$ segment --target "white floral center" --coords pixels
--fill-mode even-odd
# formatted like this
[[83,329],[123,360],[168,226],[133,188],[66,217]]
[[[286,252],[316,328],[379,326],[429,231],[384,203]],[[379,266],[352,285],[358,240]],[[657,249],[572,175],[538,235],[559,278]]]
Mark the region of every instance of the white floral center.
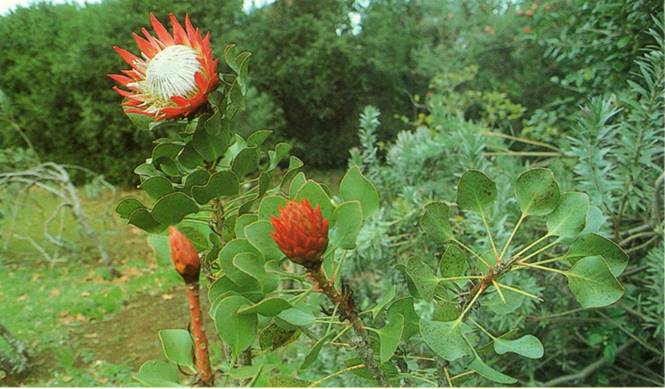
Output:
[[173,45],[165,48],[154,56],[149,62],[146,70],[145,87],[148,93],[156,99],[168,101],[172,96],[181,96],[185,97],[196,91],[195,75],[200,67],[196,52],[190,47],[183,45]]

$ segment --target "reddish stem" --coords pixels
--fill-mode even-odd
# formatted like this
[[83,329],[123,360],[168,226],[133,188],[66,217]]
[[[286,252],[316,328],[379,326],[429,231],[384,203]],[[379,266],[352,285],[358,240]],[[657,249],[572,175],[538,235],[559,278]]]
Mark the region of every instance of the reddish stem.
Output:
[[211,369],[208,351],[208,342],[204,331],[202,315],[200,304],[199,291],[199,282],[192,282],[187,284],[187,292],[189,305],[191,316],[191,332],[194,344],[196,367],[198,371],[200,379],[201,386],[214,386],[214,378]]

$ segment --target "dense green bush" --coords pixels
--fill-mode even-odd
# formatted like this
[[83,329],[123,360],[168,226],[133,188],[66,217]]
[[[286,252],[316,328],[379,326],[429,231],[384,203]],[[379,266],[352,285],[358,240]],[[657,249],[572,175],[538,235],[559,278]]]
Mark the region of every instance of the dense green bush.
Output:
[[[162,0],[108,0],[83,6],[41,3],[0,16],[0,86],[14,103],[14,113],[40,154],[51,160],[84,164],[116,182],[127,182],[132,167],[140,160],[138,151],[148,146],[151,135],[134,130],[115,103],[120,99],[110,89],[112,82],[104,76],[123,64],[110,46],[134,47],[130,36],[123,32],[128,29],[139,31],[150,11],[163,19],[169,11],[179,15],[189,13],[194,21],[217,40],[226,43],[236,41],[256,53],[251,66],[256,93],[248,95],[248,104],[263,108],[251,111],[251,123],[273,127],[281,138],[293,141],[296,152],[311,166],[327,167],[343,165],[348,147],[356,144],[354,125],[361,106],[374,104],[383,112],[385,125],[377,134],[380,141],[390,140],[401,128],[399,118],[417,116],[432,78],[477,65],[482,71],[458,88],[499,94],[525,109],[523,119],[511,121],[512,132],[537,133],[539,139],[553,139],[572,123],[571,115],[587,96],[620,89],[627,72],[638,69],[632,63],[642,48],[654,41],[645,31],[663,5],[655,1],[643,0],[626,5],[610,2],[579,3],[561,0],[544,3],[525,1],[507,3],[497,0],[467,2],[432,0],[373,0],[368,2],[281,0],[245,13],[242,0],[185,3]],[[2,129],[2,145],[14,143],[17,139]],[[468,107],[468,114],[474,116],[477,107]]]
[[[111,90],[112,82],[105,75],[117,71],[123,62],[112,49],[113,45],[130,48],[136,46],[127,30],[138,31],[145,23],[148,12],[154,12],[163,19],[169,11],[179,14],[190,13],[192,17],[208,20],[213,35],[233,39],[233,34],[226,34],[226,29],[238,25],[237,19],[242,15],[242,1],[227,2],[221,7],[202,3],[196,7],[159,0],[147,1],[111,0],[98,4],[92,4],[82,7],[66,4],[54,5],[42,3],[26,8],[20,8],[6,16],[0,17],[0,87],[11,101],[12,113],[44,159],[83,165],[105,175],[115,182],[128,183],[134,166],[141,161],[140,150],[150,146],[152,135],[135,129],[123,114],[118,104],[120,97]],[[12,130],[1,128],[3,147],[18,141]],[[268,123],[279,117],[278,111],[266,118],[266,112],[261,110],[259,122]],[[269,96],[256,95],[260,102],[267,102],[270,107]]]

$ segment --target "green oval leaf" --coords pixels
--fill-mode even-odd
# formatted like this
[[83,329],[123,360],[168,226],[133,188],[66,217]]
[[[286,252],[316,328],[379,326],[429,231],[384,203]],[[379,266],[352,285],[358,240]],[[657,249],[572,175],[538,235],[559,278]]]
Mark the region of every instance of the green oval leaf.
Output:
[[455,277],[464,276],[469,267],[468,259],[464,252],[457,245],[449,245],[446,249],[441,258],[439,265],[439,270],[441,277]]
[[311,325],[315,322],[315,317],[310,313],[301,310],[296,308],[291,308],[281,312],[278,316],[279,318],[292,325],[298,327],[306,327]]
[[232,166],[232,170],[239,176],[237,177],[242,177],[253,172],[258,168],[259,158],[258,151],[257,147],[253,146],[241,150],[238,154],[233,161]]
[[321,185],[316,182],[308,179],[307,182],[301,186],[295,198],[297,200],[307,199],[313,208],[319,205],[324,218],[330,219],[334,210],[334,207],[329,197]]
[[532,335],[526,335],[514,340],[510,340],[501,338],[496,338],[494,341],[494,349],[497,354],[501,355],[510,352],[515,353],[530,359],[540,359],[544,354],[543,346],[539,339]]
[[262,329],[259,335],[259,342],[261,350],[274,350],[292,342],[298,338],[300,331],[296,329],[284,329],[274,322],[269,324],[269,325]]
[[140,368],[136,378],[142,384],[147,387],[180,387],[178,372],[174,366],[162,361],[151,360],[144,363]]
[[233,260],[233,265],[239,270],[254,279],[259,283],[264,294],[270,293],[276,289],[279,279],[273,274],[266,272],[265,267],[265,262],[257,255],[250,253],[238,253]]
[[289,197],[294,199],[296,195],[300,188],[304,185],[307,180],[305,174],[301,172],[298,172],[293,178],[290,183],[289,188]]
[[586,194],[577,192],[566,192],[561,195],[559,203],[557,207],[552,213],[548,215],[546,225],[547,223],[548,234],[552,236],[558,236],[566,238],[571,238],[575,237],[581,233],[585,226],[587,217],[587,213],[589,209],[589,199]]
[[258,220],[257,214],[245,214],[239,216],[235,221],[234,231],[237,238],[246,238],[244,228],[248,225]]
[[581,236],[573,242],[567,254],[568,259],[573,263],[577,262],[582,257],[598,255],[603,257],[613,275],[617,277],[624,271],[628,263],[629,257],[616,243],[596,233],[589,233]]
[[155,204],[152,211],[152,215],[157,222],[166,225],[174,225],[179,223],[187,215],[198,212],[199,208],[193,199],[181,192],[174,192],[160,198]]
[[525,299],[525,296],[521,294],[505,288],[501,289],[504,299],[502,299],[498,293],[494,293],[490,296],[481,302],[481,305],[487,307],[491,311],[499,315],[506,315],[512,313],[521,306]]
[[178,161],[187,169],[195,169],[201,165],[203,161],[203,157],[198,153],[192,145],[189,144],[185,146],[177,157],[177,161]]
[[373,183],[363,176],[358,167],[354,166],[348,170],[342,179],[339,188],[342,198],[346,201],[356,200],[360,202],[363,212],[363,216],[367,218],[373,215],[379,208],[379,195]]
[[569,288],[581,306],[585,308],[602,307],[612,304],[617,301],[623,296],[624,290],[622,286],[617,280],[610,270],[602,256],[590,256],[583,258],[576,262],[570,270],[566,273]]
[[461,313],[459,305],[455,302],[447,300],[435,300],[433,314],[432,319],[435,321],[450,321],[458,318]]
[[420,320],[420,334],[427,345],[439,356],[451,362],[465,356],[472,355],[472,350],[464,338],[462,332],[463,323],[456,320],[444,322],[440,321]]
[[181,143],[172,142],[168,141],[170,142],[165,142],[157,144],[153,149],[152,153],[152,157],[153,161],[163,157],[173,160],[180,152],[185,145]]
[[258,130],[254,132],[247,138],[247,145],[250,146],[260,146],[269,138],[273,131],[269,130]]
[[193,342],[190,334],[187,330],[181,329],[167,329],[159,331],[159,336],[162,346],[163,353],[168,360],[179,365],[188,367],[192,369],[194,365],[193,360]]
[[408,341],[411,337],[419,332],[420,322],[420,318],[414,308],[414,299],[411,297],[405,297],[394,301],[388,308],[387,315],[388,320],[395,320],[398,315],[403,316],[404,320],[403,341]]
[[592,233],[598,233],[604,223],[605,223],[606,219],[602,212],[598,207],[594,206],[590,206],[588,211],[584,229],[581,234]]
[[404,269],[406,275],[412,284],[416,287],[419,297],[428,301],[432,300],[434,296],[434,292],[439,282],[439,278],[434,273],[432,269],[420,259],[416,257],[413,257],[408,260]]
[[192,137],[191,145],[194,149],[201,157],[207,161],[211,161],[217,158],[218,156],[213,145],[212,136],[206,131],[205,126],[200,123],[197,128]]
[[243,296],[228,296],[217,303],[217,307],[214,313],[215,328],[222,339],[231,349],[234,356],[248,348],[254,341],[257,331],[257,314],[238,314],[238,311],[242,308],[253,304]]
[[239,190],[239,180],[235,173],[229,170],[224,170],[215,173],[209,177],[208,182],[204,185],[193,185],[191,191],[194,198],[199,204],[206,204],[214,198],[222,196],[231,196],[237,194]]
[[153,176],[162,176],[164,175],[161,171],[157,170],[155,166],[151,163],[145,162],[138,166],[134,169],[134,173],[138,175],[143,179],[146,179]]
[[335,333],[329,333],[329,334],[319,339],[305,357],[302,363],[299,368],[299,370],[303,370],[309,367],[313,363],[315,362],[319,355],[320,351],[325,344]]
[[560,197],[559,187],[550,169],[536,168],[527,171],[521,174],[516,181],[515,192],[521,211],[526,215],[546,215],[553,211],[558,205]]
[[383,292],[380,298],[372,309],[372,316],[375,321],[377,317],[382,311],[385,306],[390,303],[395,296],[396,292],[396,288],[394,284],[390,284],[387,290]]
[[271,170],[275,169],[282,160],[288,156],[288,154],[292,147],[289,143],[281,142],[276,145],[274,151],[268,151],[269,157],[269,165],[268,169]]
[[[235,239],[228,242],[222,249],[219,254],[220,264],[225,275],[235,284],[251,291],[260,291],[262,290],[261,286],[256,279],[250,276],[245,272],[237,268],[234,262],[235,257],[239,254],[245,253],[259,257],[263,256],[247,239]],[[260,263],[264,263],[262,259]]]
[[381,363],[387,363],[394,354],[400,342],[404,328],[404,318],[401,314],[397,314],[382,328],[379,330],[380,352],[380,359]]
[[517,380],[494,369],[486,364],[476,355],[473,361],[469,364],[469,368],[475,371],[480,375],[492,381],[504,384],[512,384],[517,382]]
[[148,234],[147,241],[149,245],[152,249],[156,260],[159,265],[171,266],[171,259],[169,239],[168,235],[160,234]]
[[116,211],[121,217],[126,219],[129,218],[132,213],[137,209],[146,208],[140,201],[134,198],[127,198],[121,200],[116,207]]
[[448,206],[442,202],[431,202],[424,206],[426,207],[424,213],[420,220],[420,226],[429,237],[440,243],[444,243],[454,238],[451,226],[449,222],[450,210]]
[[226,274],[215,281],[211,286],[209,290],[208,297],[211,304],[209,311],[211,316],[214,317],[214,313],[217,308],[217,303],[222,300],[222,299],[231,295],[240,295],[254,302],[260,301],[263,296],[263,293],[259,284],[254,280],[250,278],[251,282],[243,282],[241,285],[235,282],[230,278]]
[[475,170],[469,170],[462,175],[457,188],[457,203],[460,209],[471,210],[480,213],[483,209],[488,207],[495,201],[497,194],[496,184],[482,172]]
[[350,201],[338,205],[335,209],[330,220],[329,242],[332,248],[353,249],[356,247],[356,242],[358,234],[362,226],[363,215],[361,206],[358,201]]
[[145,231],[152,233],[157,233],[162,232],[168,225],[159,223],[153,216],[146,208],[138,208],[132,212],[128,219],[128,223],[134,225],[139,228]]
[[269,188],[272,183],[273,174],[275,174],[271,171],[263,171],[259,174],[258,183],[258,196],[263,196]]
[[191,194],[191,190],[193,186],[204,186],[208,181],[211,174],[202,169],[197,169],[189,174],[185,179],[184,186],[184,191],[189,194]]
[[277,260],[283,258],[284,255],[274,240],[272,236],[274,229],[271,223],[266,220],[259,220],[246,226],[244,230],[244,234],[249,242],[262,252],[264,256],[267,260],[273,259]]
[[146,192],[152,199],[157,200],[167,194],[172,193],[174,189],[171,183],[171,181],[164,177],[160,176],[154,176],[146,180],[141,184],[140,188]]
[[273,297],[264,299],[253,305],[243,308],[238,311],[238,314],[255,313],[265,316],[276,316],[283,311],[292,307],[292,305],[287,301],[281,298],[277,297]]
[[265,219],[270,221],[271,216],[277,216],[279,213],[279,208],[284,206],[287,202],[287,199],[281,196],[265,196],[262,200],[259,205],[258,214],[258,219]]

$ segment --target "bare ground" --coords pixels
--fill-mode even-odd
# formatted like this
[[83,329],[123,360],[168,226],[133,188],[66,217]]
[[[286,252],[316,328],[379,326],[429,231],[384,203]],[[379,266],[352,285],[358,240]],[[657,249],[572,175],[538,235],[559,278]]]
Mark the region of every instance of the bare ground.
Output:
[[[184,287],[179,287],[168,294],[159,296],[144,295],[125,306],[120,312],[105,320],[89,321],[71,330],[69,337],[71,344],[80,349],[90,349],[93,353],[95,361],[104,361],[115,364],[127,364],[136,372],[143,363],[152,359],[163,359],[158,333],[160,329],[177,328],[188,328],[189,314]],[[48,379],[54,356],[52,350],[34,356],[32,367],[28,375],[19,379],[8,377],[2,382],[2,386],[22,386]],[[206,314],[208,307],[207,298],[202,292],[202,306],[206,330],[212,347],[221,347],[215,335],[212,319]]]

